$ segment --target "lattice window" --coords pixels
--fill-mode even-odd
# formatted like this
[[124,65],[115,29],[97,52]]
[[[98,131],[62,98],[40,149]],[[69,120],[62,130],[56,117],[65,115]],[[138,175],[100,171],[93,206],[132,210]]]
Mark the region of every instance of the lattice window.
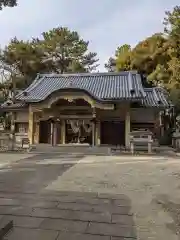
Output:
[[16,132],[19,133],[28,133],[28,123],[16,123]]

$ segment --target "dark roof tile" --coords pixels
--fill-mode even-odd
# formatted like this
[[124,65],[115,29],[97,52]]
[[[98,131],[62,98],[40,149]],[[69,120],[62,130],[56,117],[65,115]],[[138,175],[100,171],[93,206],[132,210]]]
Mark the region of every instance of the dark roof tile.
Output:
[[145,88],[146,97],[142,99],[142,102],[143,106],[148,107],[167,107],[167,108],[172,106],[171,102],[168,100],[169,98],[168,94],[164,89],[157,87],[153,88]]
[[76,89],[85,91],[92,95],[95,98],[101,101],[122,100],[137,100],[142,102],[143,106],[148,107],[169,107],[173,105],[168,101],[169,97],[167,93],[164,89],[158,87],[154,88],[143,88],[142,83],[141,76],[132,70],[128,72],[112,73],[100,73],[66,74],[50,74],[38,75],[34,81],[25,91],[18,94],[16,98],[21,101],[30,102],[37,102],[41,101],[45,99],[51,94],[56,91],[69,89],[76,90]]
[[24,108],[28,106],[28,104],[24,102],[18,102],[13,104],[12,101],[7,101],[9,100],[5,101],[2,105],[1,103],[0,110],[3,111],[8,110],[9,111],[11,109],[15,109]]
[[90,94],[95,98],[101,100],[110,100],[135,99],[139,99],[146,95],[145,94],[141,81],[140,75],[135,72],[122,72],[120,73],[113,73],[75,74],[65,74],[61,75],[55,74],[40,75],[25,91],[27,92],[26,96],[22,93],[18,94],[17,97],[18,100],[25,100],[31,102],[36,102],[41,101],[45,99],[52,93],[57,90],[70,89],[80,89],[86,91]]

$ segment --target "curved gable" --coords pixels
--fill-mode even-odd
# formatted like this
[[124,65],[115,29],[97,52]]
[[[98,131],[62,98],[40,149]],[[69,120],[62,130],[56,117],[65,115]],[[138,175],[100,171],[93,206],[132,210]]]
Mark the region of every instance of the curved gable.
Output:
[[51,94],[56,91],[66,89],[76,90],[76,89],[85,91],[94,98],[100,101],[122,100],[127,99],[127,100],[140,99],[146,95],[142,86],[141,79],[140,75],[134,72],[122,72],[120,73],[110,73],[78,74],[66,74],[58,75],[54,74],[46,75],[40,75],[24,92],[19,94],[17,97],[18,100],[23,100],[31,102],[38,102],[44,100]]
[[90,106],[94,108],[107,109],[114,109],[114,104],[108,103],[110,102],[101,101],[97,101],[97,100],[92,98],[92,96],[85,91],[79,91],[78,89],[75,91],[67,91],[67,89],[62,90],[61,88],[61,90],[54,92],[50,95],[44,100],[42,101],[37,103],[39,109],[40,108],[52,108],[53,105],[56,105],[57,102],[61,100],[65,100],[69,101],[69,102],[78,100],[82,100],[89,104]]

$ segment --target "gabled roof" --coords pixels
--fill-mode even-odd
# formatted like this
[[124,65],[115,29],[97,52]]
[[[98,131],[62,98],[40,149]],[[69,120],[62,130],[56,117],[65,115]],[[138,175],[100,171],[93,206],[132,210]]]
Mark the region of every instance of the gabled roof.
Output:
[[135,72],[121,72],[119,73],[100,73],[66,74],[51,74],[39,75],[35,81],[23,92],[17,95],[17,100],[24,100],[28,102],[38,102],[43,100],[47,98],[51,94],[56,91],[61,90],[65,90],[69,89],[74,90],[80,90],[85,91],[90,94],[94,98],[102,101],[115,100],[127,100],[140,99],[146,96],[141,82],[141,76]]
[[5,103],[1,105],[0,109],[22,108],[28,106],[28,103],[33,102],[39,102],[44,100],[54,92],[58,91],[69,90],[78,90],[84,91],[91,96],[99,101],[120,101],[124,100],[131,101],[137,101],[141,102],[144,107],[157,107],[168,108],[172,106],[171,102],[167,99],[169,99],[168,93],[164,89],[159,87],[151,88],[144,88],[142,84],[141,77],[138,73],[133,71],[128,72],[112,73],[100,73],[66,74],[48,74],[38,75],[37,77],[29,87],[23,91],[19,93],[16,97],[17,102],[13,105]]

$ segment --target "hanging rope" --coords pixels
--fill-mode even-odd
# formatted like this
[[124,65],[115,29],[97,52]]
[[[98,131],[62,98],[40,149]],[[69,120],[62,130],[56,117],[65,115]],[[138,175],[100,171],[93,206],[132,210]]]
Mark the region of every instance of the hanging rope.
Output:
[[68,120],[68,122],[71,126],[72,129],[75,134],[79,132],[80,130],[80,125],[78,120]]

